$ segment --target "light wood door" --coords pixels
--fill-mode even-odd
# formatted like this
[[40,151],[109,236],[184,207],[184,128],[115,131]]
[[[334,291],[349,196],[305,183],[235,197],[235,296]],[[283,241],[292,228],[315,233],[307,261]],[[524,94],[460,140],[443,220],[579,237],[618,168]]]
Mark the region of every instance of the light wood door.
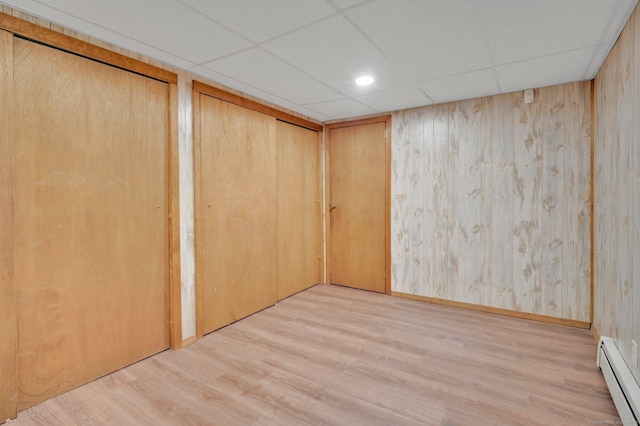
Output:
[[386,196],[387,168],[386,121],[351,125],[329,129],[329,170],[330,260],[330,283],[379,292],[386,292],[387,239]]
[[198,335],[208,333],[276,303],[276,187],[276,121],[273,117],[199,93],[197,107],[196,152],[199,192],[196,209],[198,216],[198,300],[199,308]]
[[15,272],[17,292],[18,331],[18,382],[20,410],[163,350],[169,347],[168,262],[168,84],[24,40],[15,38],[14,43],[14,104],[15,206]]
[[15,287],[13,267],[14,263],[13,216],[12,160],[10,143],[11,139],[11,114],[13,74],[13,35],[4,31],[0,31],[0,207],[0,311],[2,315],[0,322],[0,422],[16,416],[17,410],[16,369],[16,330]]
[[283,122],[277,121],[277,296],[280,300],[322,281],[322,220],[320,150],[319,136],[317,132]]

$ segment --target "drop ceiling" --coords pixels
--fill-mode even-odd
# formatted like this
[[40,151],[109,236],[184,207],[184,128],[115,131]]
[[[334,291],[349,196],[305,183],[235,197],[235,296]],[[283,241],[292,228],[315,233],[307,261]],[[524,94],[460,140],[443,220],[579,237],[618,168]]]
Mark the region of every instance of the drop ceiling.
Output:
[[[0,3],[129,50],[164,62],[323,122],[327,121],[589,79],[594,77],[610,50],[638,0],[108,0],[1,0]],[[376,77],[372,85],[360,88],[353,80],[363,73]]]

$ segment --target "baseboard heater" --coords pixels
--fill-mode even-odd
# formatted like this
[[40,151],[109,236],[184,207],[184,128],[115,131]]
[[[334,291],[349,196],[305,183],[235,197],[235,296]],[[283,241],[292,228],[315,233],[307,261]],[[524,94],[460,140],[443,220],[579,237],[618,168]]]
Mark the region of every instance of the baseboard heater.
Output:
[[601,369],[613,400],[617,410],[624,425],[640,425],[640,387],[628,367],[613,340],[608,337],[601,337],[598,345],[597,360],[597,366]]

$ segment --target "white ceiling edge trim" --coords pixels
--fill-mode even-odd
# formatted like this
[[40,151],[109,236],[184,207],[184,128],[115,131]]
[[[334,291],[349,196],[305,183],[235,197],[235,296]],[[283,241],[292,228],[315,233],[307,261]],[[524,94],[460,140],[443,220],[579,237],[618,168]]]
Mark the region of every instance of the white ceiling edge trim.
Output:
[[610,22],[615,21],[614,17],[620,19],[620,25],[610,38],[604,31],[600,40],[599,47],[595,50],[590,62],[584,75],[583,76],[583,80],[590,80],[594,79],[609,55],[603,55],[601,60],[596,61],[600,52],[606,52],[610,53],[621,34],[628,23],[630,17],[638,4],[638,0],[632,0],[628,5],[626,10],[623,8],[624,2],[619,2],[617,8],[610,16],[606,28],[610,27]]

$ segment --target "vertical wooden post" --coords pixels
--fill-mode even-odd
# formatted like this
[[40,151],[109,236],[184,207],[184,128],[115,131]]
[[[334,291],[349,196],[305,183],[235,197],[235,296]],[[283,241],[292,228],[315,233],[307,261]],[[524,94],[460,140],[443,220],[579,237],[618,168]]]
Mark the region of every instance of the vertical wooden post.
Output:
[[14,266],[13,188],[13,170],[11,150],[11,114],[13,79],[13,34],[0,30],[0,124],[0,181],[0,311],[1,315],[0,326],[0,423],[17,416],[17,397],[16,352],[17,345],[16,322]]

